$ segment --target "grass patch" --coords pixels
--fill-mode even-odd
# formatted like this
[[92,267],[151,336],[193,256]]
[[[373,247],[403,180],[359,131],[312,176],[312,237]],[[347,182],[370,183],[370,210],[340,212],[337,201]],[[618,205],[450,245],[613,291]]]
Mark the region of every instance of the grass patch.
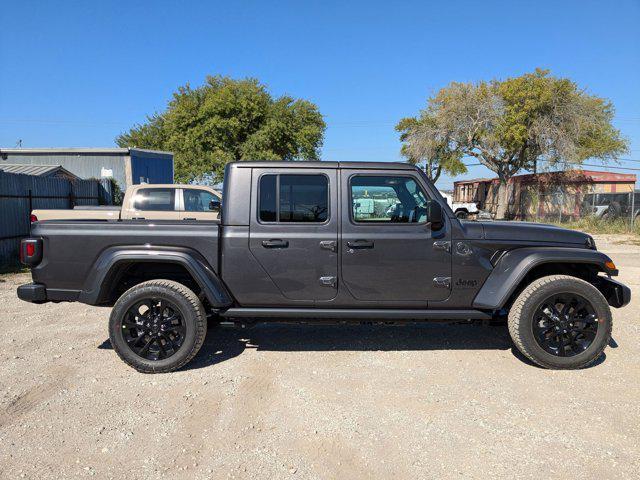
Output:
[[592,216],[573,221],[558,223],[555,224],[563,227],[578,230],[592,234],[630,234],[640,237],[640,222],[636,222],[632,229],[629,219],[620,219],[608,220]]

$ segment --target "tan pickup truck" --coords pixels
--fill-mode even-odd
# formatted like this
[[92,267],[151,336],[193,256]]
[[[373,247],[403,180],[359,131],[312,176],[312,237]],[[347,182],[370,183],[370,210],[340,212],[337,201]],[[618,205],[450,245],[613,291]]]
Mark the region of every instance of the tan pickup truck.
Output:
[[124,197],[122,207],[114,206],[90,206],[64,210],[60,209],[39,209],[32,211],[31,221],[81,219],[88,220],[149,219],[174,220],[216,220],[219,216],[221,197],[221,193],[209,187],[192,185],[162,184],[144,184],[128,187]]

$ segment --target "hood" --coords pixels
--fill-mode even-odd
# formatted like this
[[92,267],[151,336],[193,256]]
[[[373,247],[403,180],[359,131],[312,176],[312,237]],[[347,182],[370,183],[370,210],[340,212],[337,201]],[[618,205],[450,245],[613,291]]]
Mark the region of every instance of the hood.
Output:
[[555,244],[574,244],[582,246],[589,246],[593,240],[589,235],[575,230],[571,230],[551,225],[530,222],[508,221],[492,221],[488,222],[477,222],[482,224],[484,232],[484,238],[490,240],[522,241],[525,242],[541,242]]

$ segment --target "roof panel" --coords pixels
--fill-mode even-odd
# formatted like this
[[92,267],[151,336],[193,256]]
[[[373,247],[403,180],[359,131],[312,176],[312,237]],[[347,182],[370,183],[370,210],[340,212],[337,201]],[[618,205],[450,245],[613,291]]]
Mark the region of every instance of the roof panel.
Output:
[[417,167],[407,163],[395,162],[344,162],[322,161],[242,161],[240,162],[233,162],[232,165],[242,168],[312,168],[316,169],[321,168],[329,168],[333,169],[337,168],[348,169],[378,169],[401,170],[413,170]]
[[71,147],[69,148],[0,148],[0,152],[14,155],[51,154],[122,154],[127,155],[133,153],[164,155],[173,156],[172,152],[134,148],[79,148]]
[[51,175],[57,172],[61,172],[69,176],[78,177],[59,165],[47,165],[15,164],[4,164],[0,162],[0,170],[9,173],[30,175],[39,176],[46,176]]

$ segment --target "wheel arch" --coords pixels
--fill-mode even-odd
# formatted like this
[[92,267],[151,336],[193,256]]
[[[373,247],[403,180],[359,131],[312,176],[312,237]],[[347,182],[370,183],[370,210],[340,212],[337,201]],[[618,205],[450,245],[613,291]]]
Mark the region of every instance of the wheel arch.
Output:
[[141,247],[112,247],[103,251],[94,264],[90,274],[85,283],[79,298],[82,302],[95,305],[100,304],[108,304],[113,301],[113,293],[122,277],[123,273],[132,268],[138,268],[142,271],[153,272],[154,266],[163,265],[167,266],[165,274],[157,277],[148,274],[140,276],[142,281],[163,277],[168,280],[176,280],[188,286],[196,285],[209,303],[214,308],[225,308],[233,304],[233,299],[225,286],[216,273],[199,253],[190,249],[182,248],[158,247],[151,248]]
[[593,250],[565,247],[536,247],[516,249],[503,254],[473,301],[473,308],[497,310],[507,307],[520,292],[533,281],[544,276],[562,274],[576,277],[588,281],[598,287],[598,273],[604,272],[610,275],[617,275],[617,271],[609,268],[606,264],[612,260],[604,253]]

